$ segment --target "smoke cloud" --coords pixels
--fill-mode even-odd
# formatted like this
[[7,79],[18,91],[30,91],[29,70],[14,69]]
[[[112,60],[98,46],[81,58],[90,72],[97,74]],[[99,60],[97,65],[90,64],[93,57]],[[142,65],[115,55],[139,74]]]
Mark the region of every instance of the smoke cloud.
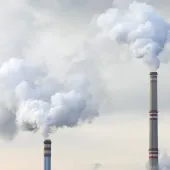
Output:
[[165,150],[160,156],[159,162],[160,170],[169,170],[170,168],[170,157]]
[[98,115],[97,108],[92,98],[91,94],[88,90],[88,85],[85,78],[80,75],[78,76],[75,75],[70,81],[66,81],[61,83],[58,83],[55,78],[51,77],[44,70],[46,69],[30,64],[27,60],[21,59],[12,58],[8,61],[3,63],[0,68],[0,89],[1,93],[0,106],[0,134],[5,137],[11,139],[15,135],[18,130],[31,131],[35,131],[40,130],[44,137],[48,137],[49,133],[54,129],[62,127],[73,127],[85,121],[86,122],[90,123],[94,117]]
[[3,61],[8,58],[15,57],[23,57],[27,49],[31,44],[32,39],[35,34],[36,30],[36,26],[35,22],[34,11],[32,11],[31,7],[27,5],[26,1],[24,0],[17,0],[14,2],[10,0],[4,2],[3,3],[0,8],[1,11],[3,15],[0,16],[0,24],[1,28],[0,33],[0,38],[1,36],[0,43],[1,50],[0,53],[0,60]]
[[134,2],[130,4],[128,10],[122,10],[114,8],[111,8],[97,18],[97,24],[100,29],[100,33],[103,37],[107,37],[112,40],[116,40],[119,44],[123,44],[128,45],[131,51],[133,56],[137,58],[142,58],[152,71],[158,70],[160,64],[159,55],[163,50],[165,45],[169,38],[170,25],[155,11],[153,7],[144,3]]
[[[13,4],[11,0],[4,2],[3,10],[8,22],[3,23],[3,18],[0,18],[1,29],[0,34],[1,35],[0,44],[1,49],[0,54],[1,58],[0,67],[0,89],[1,93],[0,106],[0,135],[7,139],[12,139],[20,130],[35,132],[39,130],[44,136],[45,138],[56,129],[63,127],[73,127],[85,122],[90,123],[99,113],[98,106],[102,93],[98,93],[97,83],[100,85],[102,81],[98,77],[98,71],[94,68],[95,63],[89,58],[84,58],[89,54],[84,54],[83,50],[78,51],[75,55],[77,61],[67,61],[65,56],[61,57],[61,60],[64,61],[61,65],[56,63],[55,70],[58,74],[57,76],[50,76],[51,72],[44,67],[31,63],[30,60],[33,59],[33,63],[42,62],[44,54],[47,58],[56,59],[59,64],[60,60],[59,55],[56,55],[57,38],[62,39],[58,34],[61,28],[56,27],[56,17],[58,22],[59,21],[58,17],[50,12],[52,6],[55,7],[55,5],[48,7],[45,5],[45,1],[36,2],[24,0],[25,1],[18,0]],[[54,0],[47,4],[55,4]],[[64,78],[66,72],[70,73]],[[104,89],[103,86],[98,89]],[[60,4],[58,0],[56,4]],[[90,65],[91,70],[88,69]],[[61,70],[57,69],[63,67]],[[14,5],[10,6],[9,3]],[[44,16],[47,12],[48,15]],[[46,7],[49,9],[46,11]]]

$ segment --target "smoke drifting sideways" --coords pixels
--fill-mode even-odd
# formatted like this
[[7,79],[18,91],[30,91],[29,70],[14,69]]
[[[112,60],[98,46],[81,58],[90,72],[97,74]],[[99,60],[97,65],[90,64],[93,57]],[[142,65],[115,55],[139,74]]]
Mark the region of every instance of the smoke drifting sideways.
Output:
[[0,135],[6,139],[13,139],[19,130],[35,132],[39,130],[43,134],[44,138],[47,138],[51,132],[55,129],[63,127],[73,127],[78,125],[84,122],[90,123],[94,117],[98,116],[97,106],[93,100],[91,93],[88,90],[88,84],[85,78],[80,75],[76,75],[69,80],[64,82],[58,82],[55,78],[50,76],[42,67],[31,64],[24,59],[11,58],[10,60],[3,63],[0,68],[0,89],[1,93],[0,104]]
[[98,36],[108,37],[111,40],[115,40],[119,44],[128,45],[131,51],[132,51],[132,55],[136,58],[142,58],[147,65],[151,71],[155,71],[159,68],[160,64],[159,56],[163,50],[167,42],[169,42],[170,28],[170,24],[165,21],[154,9],[153,7],[144,3],[134,2],[129,5],[129,7],[127,10],[112,8],[109,9],[98,17],[96,23],[99,30]]

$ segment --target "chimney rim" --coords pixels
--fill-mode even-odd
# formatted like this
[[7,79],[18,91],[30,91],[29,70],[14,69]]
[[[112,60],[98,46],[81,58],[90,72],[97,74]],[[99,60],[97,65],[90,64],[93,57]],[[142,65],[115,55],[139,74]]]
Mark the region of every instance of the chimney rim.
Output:
[[52,143],[50,139],[46,139],[45,141],[44,139],[44,144],[51,144]]
[[153,75],[158,75],[158,73],[156,72],[150,72],[151,77]]

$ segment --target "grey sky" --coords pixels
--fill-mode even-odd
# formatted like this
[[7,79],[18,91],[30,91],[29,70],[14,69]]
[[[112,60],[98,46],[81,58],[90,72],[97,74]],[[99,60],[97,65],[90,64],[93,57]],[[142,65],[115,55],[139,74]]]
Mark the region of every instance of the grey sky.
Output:
[[[145,168],[145,164],[148,158],[148,130],[149,92],[149,73],[142,61],[129,61],[121,63],[114,61],[121,56],[131,56],[128,50],[113,44],[109,54],[96,57],[94,63],[82,66],[91,79],[93,91],[101,99],[101,110],[102,116],[96,119],[93,124],[71,129],[64,128],[52,135],[53,145],[53,153],[52,163],[53,169],[68,170],[91,170],[96,162],[102,164],[101,169],[109,170],[113,169],[124,170],[140,169]],[[72,59],[73,52],[86,40],[89,29],[89,23],[94,16],[112,6],[112,0],[27,0],[16,0],[15,4],[8,5],[13,0],[7,0],[7,2],[1,2],[0,8],[4,15],[0,18],[1,30],[6,30],[1,32],[1,43],[3,39],[2,35],[9,35],[16,38],[14,42],[9,39],[9,46],[11,47],[6,50],[1,46],[0,58],[1,62],[15,52],[17,57],[21,54],[21,57],[26,57],[35,62],[45,62],[49,67],[50,73],[61,79],[66,78],[66,74],[74,67],[73,62],[79,60],[79,56]],[[5,141],[0,141],[0,152],[1,168],[7,170],[34,170],[43,168],[43,147],[42,142],[43,138],[40,134],[20,133],[14,140],[9,142]],[[169,120],[170,100],[169,90],[170,86],[170,77],[169,79],[170,68],[170,64],[161,64],[159,71],[159,100],[160,122],[160,149],[166,148],[170,152],[169,142],[170,138],[166,130],[170,128]],[[170,13],[168,8],[170,5],[170,0],[146,0],[150,3],[167,19],[170,21],[169,17]],[[22,25],[16,16],[12,15],[19,11],[20,16],[28,25],[19,29],[18,25]],[[131,2],[131,0],[115,0],[115,5],[120,6],[125,6],[127,2]],[[161,56],[169,58],[169,53],[167,49]],[[75,71],[82,71],[81,64],[78,68],[77,64]],[[94,68],[90,72],[88,67]],[[6,20],[4,23],[4,16],[6,16]],[[91,61],[90,56],[86,58]],[[29,44],[24,44],[25,40]],[[96,63],[97,67],[92,64]]]

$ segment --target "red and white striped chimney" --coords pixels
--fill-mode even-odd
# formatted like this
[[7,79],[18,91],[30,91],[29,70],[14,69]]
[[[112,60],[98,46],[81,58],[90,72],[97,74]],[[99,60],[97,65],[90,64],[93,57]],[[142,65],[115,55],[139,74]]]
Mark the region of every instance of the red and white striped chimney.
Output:
[[157,170],[159,169],[158,158],[158,118],[157,101],[157,72],[151,72],[150,75],[150,113],[149,128],[149,170]]
[[44,141],[44,170],[51,170],[51,140],[48,140],[48,139]]

